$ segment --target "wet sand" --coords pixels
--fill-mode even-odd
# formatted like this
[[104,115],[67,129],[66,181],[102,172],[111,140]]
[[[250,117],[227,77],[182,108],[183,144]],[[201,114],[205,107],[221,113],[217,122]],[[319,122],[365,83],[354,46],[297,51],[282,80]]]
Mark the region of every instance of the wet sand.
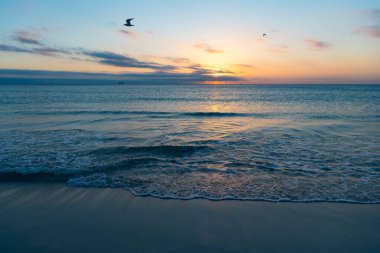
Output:
[[77,188],[56,184],[34,184],[0,183],[0,249],[1,253],[16,252],[171,252],[325,252],[380,252],[380,205],[368,205],[329,203],[278,203],[245,201],[165,200],[147,197],[136,197],[126,191],[118,189]]

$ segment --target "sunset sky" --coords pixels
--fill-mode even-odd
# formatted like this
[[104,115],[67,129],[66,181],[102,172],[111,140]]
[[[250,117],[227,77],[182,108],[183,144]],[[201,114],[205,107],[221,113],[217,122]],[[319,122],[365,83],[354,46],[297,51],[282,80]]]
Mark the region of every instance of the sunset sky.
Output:
[[[214,83],[380,83],[380,0],[326,0],[312,1],[290,0],[286,1],[232,0],[119,0],[115,1],[53,0],[0,0],[0,77],[27,78],[31,77],[117,79],[139,81]],[[126,18],[133,18],[134,27],[122,26]]]

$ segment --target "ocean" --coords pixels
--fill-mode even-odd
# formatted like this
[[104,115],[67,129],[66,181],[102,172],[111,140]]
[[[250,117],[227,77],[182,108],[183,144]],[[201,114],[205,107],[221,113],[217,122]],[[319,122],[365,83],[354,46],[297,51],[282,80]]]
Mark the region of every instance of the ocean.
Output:
[[162,198],[188,199],[203,198],[213,200],[262,200],[267,201],[380,203],[380,85],[134,85],[0,85],[0,182],[61,182],[74,187],[122,188],[138,196],[152,196]]

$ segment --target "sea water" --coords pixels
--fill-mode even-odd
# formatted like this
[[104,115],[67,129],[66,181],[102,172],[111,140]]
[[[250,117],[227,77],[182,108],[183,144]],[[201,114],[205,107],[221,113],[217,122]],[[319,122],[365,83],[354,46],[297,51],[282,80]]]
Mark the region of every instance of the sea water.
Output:
[[203,198],[215,200],[227,199],[306,202],[315,201],[368,203],[380,203],[380,85],[208,85],[0,85],[0,181],[62,182],[74,187],[110,187],[123,188],[137,195],[184,199]]

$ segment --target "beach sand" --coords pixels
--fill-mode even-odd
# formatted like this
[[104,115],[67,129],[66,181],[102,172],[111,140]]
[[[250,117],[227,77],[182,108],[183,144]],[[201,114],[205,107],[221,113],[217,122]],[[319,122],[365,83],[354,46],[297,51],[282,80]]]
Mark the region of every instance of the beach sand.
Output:
[[78,188],[55,184],[38,184],[0,183],[0,253],[15,252],[168,252],[367,252],[380,252],[380,205],[368,205],[329,203],[277,203],[248,201],[166,200],[148,197],[136,197],[124,190],[115,189]]

